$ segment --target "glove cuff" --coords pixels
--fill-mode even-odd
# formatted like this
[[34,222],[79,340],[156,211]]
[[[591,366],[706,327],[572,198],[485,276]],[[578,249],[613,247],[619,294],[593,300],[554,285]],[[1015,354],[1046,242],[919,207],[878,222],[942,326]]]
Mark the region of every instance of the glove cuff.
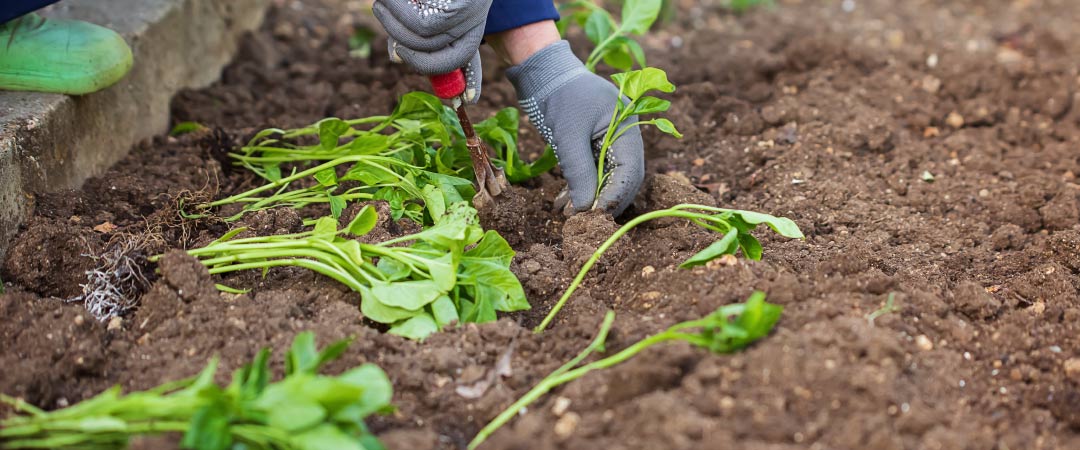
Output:
[[516,90],[519,99],[526,99],[531,98],[542,99],[547,97],[557,89],[576,77],[589,73],[583,64],[572,51],[568,41],[562,40],[545,47],[531,56],[522,63],[507,70],[506,75]]

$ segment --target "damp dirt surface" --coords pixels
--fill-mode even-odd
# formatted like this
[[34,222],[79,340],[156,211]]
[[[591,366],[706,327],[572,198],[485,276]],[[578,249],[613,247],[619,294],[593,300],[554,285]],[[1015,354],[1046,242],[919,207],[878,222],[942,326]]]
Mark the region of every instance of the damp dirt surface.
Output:
[[[740,354],[716,356],[680,343],[654,348],[613,369],[593,373],[554,391],[494,435],[484,448],[746,449],[1080,449],[1080,65],[1080,3],[1064,0],[914,2],[778,0],[777,6],[735,16],[710,3],[681,2],[675,18],[643,41],[651,64],[666,69],[676,85],[671,118],[686,136],[680,141],[646,130],[649,179],[629,213],[615,221],[598,213],[566,218],[551,210],[563,183],[557,171],[513,190],[519,218],[502,213],[490,220],[518,251],[513,266],[534,308],[490,324],[461,326],[417,343],[382,333],[361,318],[357,293],[299,268],[216,278],[178,250],[206,244],[229,229],[221,222],[181,220],[175,206],[250,188],[256,178],[230,166],[224,152],[261,128],[302,126],[327,116],[350,118],[388,113],[402,93],[426,88],[425,80],[387,62],[381,36],[367,59],[347,56],[353,24],[374,25],[355,2],[323,1],[278,3],[217,84],[175,98],[173,121],[199,121],[215,130],[155,139],[135,147],[128,158],[77,191],[37,195],[35,211],[2,263],[0,391],[49,409],[73,404],[117,383],[130,391],[193,375],[214,355],[221,356],[220,382],[267,345],[280,355],[299,331],[314,330],[322,343],[353,335],[356,341],[330,373],[368,361],[382,366],[394,382],[396,413],[371,419],[371,427],[391,449],[457,449],[518,396],[589,343],[607,308],[618,312],[607,349],[615,351],[681,320],[692,319],[761,290],[786,310],[774,333]],[[676,265],[718,237],[676,219],[642,225],[601,260],[546,334],[531,333],[594,248],[629,217],[687,200],[792,217],[808,238],[792,242],[761,232],[765,259],[681,270]],[[100,324],[76,301],[85,272],[124,235],[153,234],[129,254],[148,274],[137,308],[118,320]],[[472,114],[480,118],[517,102],[493,54],[487,50],[484,97]],[[313,211],[275,210],[242,219],[257,234],[295,231]],[[375,233],[385,237],[408,232],[410,224],[384,220]],[[479,389],[508,353],[511,373]],[[534,153],[541,149],[535,131],[523,125],[523,147]],[[215,282],[252,290],[244,295],[217,292]],[[867,320],[892,297],[895,310]],[[145,257],[169,251],[155,268]]]

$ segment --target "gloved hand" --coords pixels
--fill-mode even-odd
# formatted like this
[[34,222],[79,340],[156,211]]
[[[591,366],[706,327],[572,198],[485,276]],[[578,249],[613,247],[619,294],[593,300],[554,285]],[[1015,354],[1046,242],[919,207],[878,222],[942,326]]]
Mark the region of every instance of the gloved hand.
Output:
[[466,78],[466,100],[473,103],[480,97],[482,73],[478,48],[483,38],[487,16],[492,0],[376,0],[373,7],[374,14],[390,36],[388,47],[391,60],[395,62],[405,62],[424,75],[432,75],[448,73],[458,69],[464,69]]
[[[619,92],[613,84],[586,69],[584,65],[572,52],[568,42],[564,40],[549,45],[531,56],[521,64],[508,69],[507,76],[516,89],[519,101],[543,139],[554,149],[564,176],[568,183],[571,208],[579,212],[595,207],[616,215],[622,212],[633,200],[642,183],[644,175],[644,150],[639,128],[635,127],[622,135],[607,151],[606,172],[610,174],[597,199],[597,165],[595,152],[607,131]],[[634,115],[625,123],[633,123],[638,120]]]

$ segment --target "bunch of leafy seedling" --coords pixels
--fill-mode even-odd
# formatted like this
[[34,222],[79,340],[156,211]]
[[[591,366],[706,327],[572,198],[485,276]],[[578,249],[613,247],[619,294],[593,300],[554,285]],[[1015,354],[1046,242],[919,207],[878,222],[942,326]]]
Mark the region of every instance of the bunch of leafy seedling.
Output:
[[320,367],[341,355],[349,344],[348,340],[336,342],[317,352],[313,333],[305,332],[298,335],[285,359],[285,377],[277,382],[270,383],[269,349],[261,350],[251,363],[234,372],[231,383],[223,388],[213,382],[218,364],[215,357],[202,372],[193,378],[163,384],[153,389],[123,395],[119,386],[107,390],[93,398],[63,409],[47,412],[16,399],[0,396],[2,400],[25,414],[0,420],[0,449],[125,448],[132,437],[170,433],[182,433],[181,447],[200,450],[251,449],[303,449],[382,450],[382,446],[366,427],[364,419],[373,414],[391,411],[392,386],[386,374],[375,365],[365,364],[337,376],[319,375]]
[[496,311],[508,312],[529,309],[520,281],[508,268],[515,252],[496,231],[484,232],[478,223],[477,212],[466,201],[444,205],[439,194],[429,187],[427,207],[433,211],[434,224],[418,233],[371,244],[362,243],[354,239],[368,233],[376,226],[378,218],[374,208],[366,205],[346,227],[338,230],[338,221],[330,216],[315,220],[311,230],[293,234],[260,237],[234,238],[245,229],[235,229],[205,247],[188,251],[215,274],[283,266],[303,267],[334,279],[360,294],[361,311],[366,318],[391,326],[388,332],[414,339],[421,339],[454,322],[488,322],[496,320]]
[[[671,102],[647,94],[654,91],[669,93],[674,92],[675,86],[669,82],[664,71],[656,68],[646,67],[647,68],[612,75],[612,79],[619,88],[619,101],[615,101],[615,107],[607,130],[600,142],[597,158],[597,170],[598,185],[596,199],[600,198],[599,193],[604,187],[610,173],[608,159],[611,146],[625,133],[635,127],[646,125],[652,125],[662,132],[678,138],[683,137],[671,121],[665,118],[630,121],[640,115],[666,112],[671,106]],[[623,96],[629,101],[622,101]]]
[[635,62],[641,67],[646,67],[645,54],[640,44],[634,40],[632,36],[641,36],[648,32],[660,14],[663,4],[663,0],[627,0],[623,2],[620,21],[616,21],[614,17],[601,6],[589,0],[580,0],[562,4],[559,9],[565,18],[557,24],[565,34],[566,25],[572,21],[583,28],[588,39],[595,45],[585,62],[587,69],[595,72],[597,65],[602,61],[616,70],[625,71],[632,69]]
[[[328,118],[306,127],[288,130],[276,129],[263,130],[231,156],[237,163],[264,179],[267,183],[244,192],[197,206],[201,214],[213,208],[234,204],[243,205],[243,209],[226,220],[238,220],[244,213],[276,207],[300,208],[315,204],[328,204],[331,216],[338,217],[351,201],[384,200],[389,203],[394,220],[406,217],[423,224],[431,222],[432,216],[424,201],[427,187],[432,186],[443,194],[445,204],[461,201],[475,194],[470,181],[473,177],[469,154],[459,122],[454,112],[429,93],[414,92],[404,95],[392,115],[346,120]],[[476,126],[481,138],[500,151],[495,163],[504,166],[510,181],[519,182],[537,176],[554,166],[554,156],[549,148],[535,164],[524,163],[518,155],[516,110],[509,108]]]
[[[635,36],[642,36],[647,33],[664,10],[672,11],[671,6],[665,6],[666,0],[626,0],[622,2],[620,20],[618,20],[597,1],[587,0],[576,0],[559,5],[559,10],[564,19],[556,22],[561,34],[565,35],[569,24],[573,23],[582,28],[589,41],[595,46],[586,60],[586,68],[595,72],[600,61],[619,71],[627,71],[633,68],[635,64],[643,68],[647,66],[644,51],[639,43],[635,40]],[[727,0],[724,6],[737,13],[742,13],[754,7],[772,5],[773,0]]]
[[538,333],[543,331],[550,323],[580,285],[591,268],[616,241],[636,226],[652,220],[664,218],[683,218],[703,228],[722,234],[722,238],[692,256],[680,265],[681,269],[703,265],[724,255],[734,255],[741,250],[743,255],[752,260],[760,260],[763,253],[762,244],[750,233],[760,224],[765,224],[775,232],[787,238],[800,239],[805,238],[796,224],[789,219],[756,212],[728,209],[692,204],[681,204],[670,208],[650,212],[634,218],[621,227],[605,241],[598,248],[582,267],[566,291],[542,322],[533,330]]
[[765,294],[759,291],[752,294],[745,303],[722,306],[703,318],[679,323],[668,328],[664,331],[645,338],[615,354],[587,364],[578,366],[594,352],[603,351],[607,335],[614,320],[614,312],[608,312],[597,335],[591,343],[574,358],[544,378],[533,388],[495,418],[478,433],[467,447],[471,450],[477,448],[484,440],[531,404],[556,387],[577,379],[595,370],[605,369],[620,364],[648,348],[665,342],[682,341],[715,353],[733,353],[768,335],[780,318],[783,307],[765,302]]

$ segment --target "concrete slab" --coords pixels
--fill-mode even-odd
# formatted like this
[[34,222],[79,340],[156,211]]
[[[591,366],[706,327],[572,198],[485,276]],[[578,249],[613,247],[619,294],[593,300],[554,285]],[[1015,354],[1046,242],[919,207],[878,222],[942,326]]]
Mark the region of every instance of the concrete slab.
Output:
[[38,93],[0,92],[0,259],[4,254],[19,226],[32,209],[34,192],[53,191],[77,187],[88,178],[99,173],[123,157],[136,142],[166,131],[169,119],[169,102],[178,89],[204,87],[219,78],[221,69],[229,62],[237,49],[240,37],[260,24],[271,0],[83,0],[60,2],[42,13],[47,16],[85,20],[111,28],[123,35],[133,50],[135,62],[131,73],[121,82],[101,92],[79,97]]

